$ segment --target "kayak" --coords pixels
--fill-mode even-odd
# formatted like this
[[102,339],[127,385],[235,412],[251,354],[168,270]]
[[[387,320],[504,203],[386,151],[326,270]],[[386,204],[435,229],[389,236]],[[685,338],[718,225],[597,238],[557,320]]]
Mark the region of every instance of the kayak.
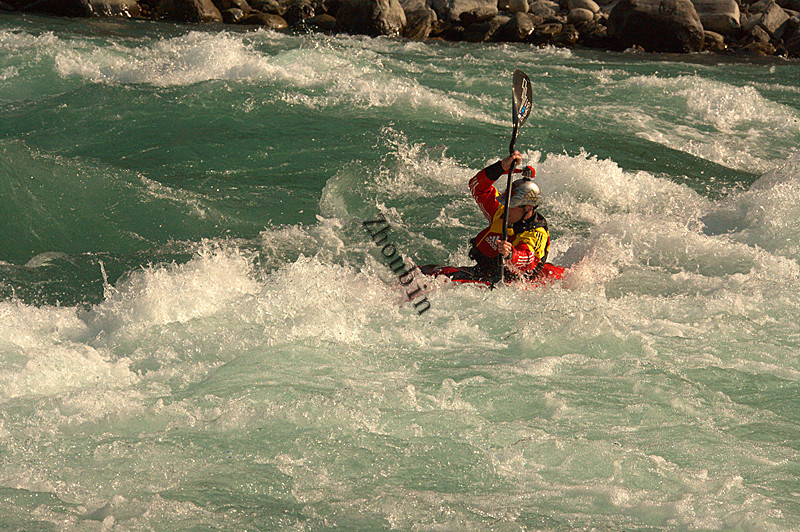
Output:
[[[490,287],[493,283],[479,276],[476,266],[465,266],[461,267],[441,265],[423,265],[419,267],[421,274],[436,278],[446,278],[453,282],[465,284],[472,284]],[[542,286],[550,282],[561,279],[566,268],[549,263],[545,263],[539,275],[535,279],[513,281],[506,283],[512,285],[516,284],[525,285]]]

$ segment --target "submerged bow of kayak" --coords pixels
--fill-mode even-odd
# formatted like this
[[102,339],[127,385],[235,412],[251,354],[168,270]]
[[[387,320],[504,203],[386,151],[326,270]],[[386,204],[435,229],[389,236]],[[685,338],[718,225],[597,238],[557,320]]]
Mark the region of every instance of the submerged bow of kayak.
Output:
[[[438,265],[423,265],[418,267],[422,274],[436,278],[446,278],[453,282],[468,284],[474,284],[487,287],[492,286],[492,282],[484,278],[479,275],[475,266],[465,266],[461,267]],[[539,275],[533,279],[527,279],[508,282],[505,284],[513,284],[541,286],[553,281],[561,279],[566,268],[549,263],[545,263]]]

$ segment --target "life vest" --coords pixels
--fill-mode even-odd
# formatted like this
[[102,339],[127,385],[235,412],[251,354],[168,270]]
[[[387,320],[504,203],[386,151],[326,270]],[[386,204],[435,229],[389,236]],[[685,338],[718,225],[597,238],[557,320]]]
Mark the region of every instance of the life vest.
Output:
[[[508,229],[508,239],[515,248],[520,241],[524,241],[534,251],[543,251],[541,256],[536,255],[539,260],[537,264],[533,269],[521,272],[522,276],[527,279],[532,279],[540,274],[548,257],[550,241],[547,221],[537,210],[530,218],[521,220],[512,225]],[[485,255],[478,246],[490,235],[497,239],[497,233],[501,234],[502,228],[503,209],[501,208],[496,211],[492,225],[476,237],[470,240],[471,246],[469,257],[476,261],[481,276],[493,280],[499,278],[501,260],[499,254],[492,257]],[[513,280],[519,277],[517,273],[510,270],[506,267],[504,273],[506,278]],[[495,228],[499,221],[500,229]]]

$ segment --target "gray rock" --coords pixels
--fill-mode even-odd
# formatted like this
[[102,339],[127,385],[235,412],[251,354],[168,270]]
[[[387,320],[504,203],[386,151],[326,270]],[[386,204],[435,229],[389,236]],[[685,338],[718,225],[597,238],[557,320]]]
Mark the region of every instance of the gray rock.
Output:
[[427,4],[425,0],[400,0],[401,6],[406,13],[407,14],[414,11],[420,11],[424,10],[428,8]]
[[762,28],[774,38],[778,39],[782,37],[783,33],[783,27],[790,19],[789,15],[773,0],[768,0],[770,1],[760,7],[764,9],[755,15],[748,18],[742,25],[743,29],[748,33],[754,26],[759,26]]
[[407,22],[405,13],[398,0],[343,0],[336,17],[337,21],[337,30],[353,34],[362,34],[372,36],[384,35],[391,36],[400,36]]
[[747,37],[750,42],[763,43],[769,43],[771,39],[769,33],[760,26],[756,25],[751,28],[747,35]]
[[622,46],[628,48],[637,45],[650,52],[684,53],[695,52],[701,49],[704,37],[703,29],[696,11],[690,0],[621,0],[612,10],[609,16],[608,25],[609,36]]
[[725,35],[736,33],[740,30],[741,26],[739,5],[737,0],[692,0],[696,10],[704,29],[710,31]]
[[466,24],[491,20],[498,14],[497,0],[431,0],[431,6],[436,12],[440,20],[454,24],[462,23]]
[[537,0],[529,5],[529,13],[536,14],[534,15],[540,16],[546,19],[553,16],[557,13],[558,7],[551,2],[544,0]]
[[414,40],[424,40],[428,38],[432,32],[433,26],[436,20],[436,14],[432,9],[426,8],[411,11],[405,10],[407,22],[403,32],[403,37]]

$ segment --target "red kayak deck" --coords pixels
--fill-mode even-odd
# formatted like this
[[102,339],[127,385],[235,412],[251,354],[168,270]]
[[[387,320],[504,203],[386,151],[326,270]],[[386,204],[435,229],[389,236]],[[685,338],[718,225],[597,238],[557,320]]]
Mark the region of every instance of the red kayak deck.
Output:
[[[453,282],[468,284],[474,284],[488,287],[493,285],[490,281],[480,278],[473,266],[460,267],[436,265],[424,265],[419,267],[420,271],[425,275],[437,278],[444,277]],[[542,286],[550,282],[561,279],[566,268],[549,263],[545,263],[541,272],[535,279],[522,281],[517,281],[506,284],[519,284],[538,286]]]

